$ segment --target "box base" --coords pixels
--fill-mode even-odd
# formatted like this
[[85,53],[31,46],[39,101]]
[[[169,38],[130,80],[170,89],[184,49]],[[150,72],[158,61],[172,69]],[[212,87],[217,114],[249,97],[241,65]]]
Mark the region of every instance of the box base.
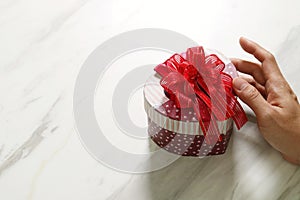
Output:
[[231,127],[225,134],[221,134],[220,137],[221,139],[214,144],[208,144],[206,143],[204,135],[200,135],[182,134],[170,131],[162,128],[153,122],[149,120],[148,133],[152,141],[157,145],[162,148],[171,153],[184,156],[204,157],[205,156],[220,155],[225,153],[231,137],[232,131]]

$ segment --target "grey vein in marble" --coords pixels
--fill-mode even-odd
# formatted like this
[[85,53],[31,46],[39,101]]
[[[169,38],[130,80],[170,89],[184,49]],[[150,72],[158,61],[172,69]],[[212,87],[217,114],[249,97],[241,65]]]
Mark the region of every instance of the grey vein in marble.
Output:
[[30,43],[27,47],[27,48],[20,52],[12,62],[7,64],[5,66],[1,66],[7,71],[11,71],[16,68],[17,68],[18,64],[21,62],[22,58],[26,57],[28,50],[34,49],[35,45],[36,45],[42,42],[61,28],[68,19],[85,5],[89,0],[80,0],[80,2],[74,6],[75,7],[71,9],[66,12],[64,12],[59,16],[52,20],[50,27],[47,32],[37,37],[32,41]]
[[[42,135],[49,127],[49,125],[50,121],[49,116],[61,98],[60,96],[52,105],[42,120],[42,122],[32,133],[30,138],[26,141],[18,148],[7,158],[4,160],[0,166],[0,176],[6,170],[15,164],[20,160],[25,158],[30,155],[30,154],[42,141],[44,137]],[[53,131],[57,130],[55,126],[52,130]]]

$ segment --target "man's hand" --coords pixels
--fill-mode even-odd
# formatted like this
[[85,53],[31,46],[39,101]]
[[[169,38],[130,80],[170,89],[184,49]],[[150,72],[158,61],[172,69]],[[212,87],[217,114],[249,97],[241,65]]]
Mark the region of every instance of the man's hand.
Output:
[[253,77],[245,79],[240,77],[233,80],[233,86],[235,91],[239,98],[251,108],[256,114],[258,126],[262,135],[268,142],[272,146],[277,150],[282,153],[283,157],[290,162],[300,165],[300,107],[296,96],[283,76],[279,68],[273,55],[269,52],[254,42],[241,37],[240,41],[241,47],[247,52],[253,55],[260,63],[255,63],[239,59],[232,59],[233,64],[235,65],[238,71],[251,75]]

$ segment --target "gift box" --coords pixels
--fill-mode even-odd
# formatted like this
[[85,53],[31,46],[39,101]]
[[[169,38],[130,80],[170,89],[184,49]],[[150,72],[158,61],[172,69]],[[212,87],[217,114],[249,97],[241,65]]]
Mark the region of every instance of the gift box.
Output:
[[164,149],[169,152],[184,156],[195,156],[200,157],[214,155],[224,154],[228,145],[231,136],[234,122],[239,130],[246,123],[247,119],[244,111],[234,95],[232,87],[232,79],[238,75],[233,64],[225,56],[214,50],[205,49],[200,46],[187,49],[184,53],[173,55],[163,63],[158,65],[154,69],[156,73],[149,78],[145,84],[144,89],[144,104],[148,119],[148,133],[152,141],[159,147]]

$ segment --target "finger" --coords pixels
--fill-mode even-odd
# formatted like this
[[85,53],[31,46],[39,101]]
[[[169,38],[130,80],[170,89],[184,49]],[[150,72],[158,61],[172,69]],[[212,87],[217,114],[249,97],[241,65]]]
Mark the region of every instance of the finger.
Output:
[[265,87],[260,84],[251,77],[243,75],[240,75],[240,78],[242,78],[247,81],[250,85],[254,86],[261,94],[265,99],[267,99],[267,95]]
[[256,43],[250,40],[243,37],[241,37],[240,40],[240,44],[243,49],[247,52],[253,55],[262,63],[265,61],[270,60],[268,61],[273,61],[274,59],[273,55],[268,51]]
[[262,69],[266,80],[271,78],[276,79],[280,78],[281,80],[283,77],[278,66],[274,57],[270,52],[263,48],[261,46],[254,42],[245,38],[241,37],[240,40],[240,44],[243,49],[247,52],[251,54],[256,58],[262,63]]
[[270,108],[270,104],[266,101],[256,88],[249,84],[248,82],[241,78],[235,78],[233,81],[233,87],[238,97],[252,109],[255,113],[257,117],[264,116],[268,108],[269,109]]
[[264,85],[266,80],[265,79],[261,65],[260,65],[256,63],[251,62],[239,59],[234,58],[232,59],[231,60],[233,64],[234,64],[238,71],[240,71],[240,72],[252,75],[256,81],[262,85]]
[[299,158],[297,159],[293,158],[282,153],[281,153],[283,158],[287,161],[291,163],[296,165],[300,165],[300,159]]

